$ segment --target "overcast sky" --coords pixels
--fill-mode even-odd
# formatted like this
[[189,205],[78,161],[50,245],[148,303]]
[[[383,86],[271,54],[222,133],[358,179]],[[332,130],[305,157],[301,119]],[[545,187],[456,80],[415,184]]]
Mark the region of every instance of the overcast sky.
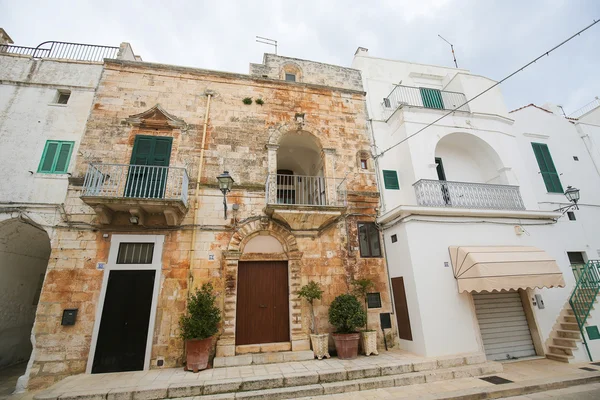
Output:
[[[499,80],[600,17],[600,0],[542,0],[538,1],[488,0],[308,0],[184,1],[124,0],[66,1],[0,0],[1,24],[17,45],[34,46],[44,41],[52,40],[117,46],[126,40],[145,61],[246,73],[250,62],[261,62],[263,52],[273,52],[268,46],[255,43],[255,35],[278,39],[280,55],[349,66],[357,46],[367,47],[371,56],[450,66],[454,65],[449,46],[437,37],[439,33],[454,44],[459,66],[475,73]],[[532,102],[541,105],[548,101],[563,105],[568,114],[600,96],[600,23],[566,45],[502,85],[508,107],[512,109]]]

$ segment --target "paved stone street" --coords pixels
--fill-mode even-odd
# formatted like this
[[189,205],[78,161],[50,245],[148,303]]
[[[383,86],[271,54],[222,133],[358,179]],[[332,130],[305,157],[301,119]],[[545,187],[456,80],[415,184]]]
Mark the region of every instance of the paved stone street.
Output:
[[547,399],[551,398],[565,400],[593,400],[600,399],[600,383],[579,386],[531,394],[522,396],[518,396],[505,398],[507,400]]

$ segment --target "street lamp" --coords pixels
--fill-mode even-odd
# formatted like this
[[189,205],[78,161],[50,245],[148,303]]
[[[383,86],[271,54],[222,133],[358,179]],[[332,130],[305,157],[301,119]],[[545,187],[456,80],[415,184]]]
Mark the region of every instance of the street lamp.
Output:
[[573,208],[577,210],[579,210],[578,206],[577,204],[580,198],[580,190],[571,186],[568,186],[566,191],[564,193],[565,197],[573,204],[567,205],[569,206],[562,207],[554,211],[562,211],[563,215],[568,211]]
[[219,184],[220,189],[223,194],[224,214],[224,219],[227,219],[227,206],[226,197],[227,193],[231,191],[232,186],[234,182],[233,178],[230,176],[228,171],[225,171],[217,177]]

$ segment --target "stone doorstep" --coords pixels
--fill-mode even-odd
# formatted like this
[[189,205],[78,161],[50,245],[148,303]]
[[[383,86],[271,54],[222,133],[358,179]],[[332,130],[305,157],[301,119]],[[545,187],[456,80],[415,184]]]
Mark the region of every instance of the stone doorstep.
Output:
[[312,350],[306,350],[304,351],[283,351],[245,354],[227,357],[215,357],[213,363],[213,367],[216,368],[240,366],[257,365],[278,363],[300,361],[314,360],[314,354]]
[[[319,386],[321,394],[327,394],[370,389],[392,386],[398,386],[484,375],[501,372],[502,364],[494,362],[475,363],[477,358],[462,357],[462,366],[442,369],[441,365],[450,361],[422,361],[406,364],[393,364],[381,366],[366,365],[361,368],[337,369],[318,371],[309,371],[240,378],[223,379],[204,382],[180,382],[161,385],[156,383],[149,387],[136,387],[64,393],[44,391],[34,396],[36,400],[155,400],[167,398],[176,398],[185,399],[196,397],[209,399],[216,395],[223,395],[223,398],[231,398],[224,395],[234,395],[238,398],[291,398],[284,396],[288,393],[296,397],[306,388],[306,396],[314,395],[315,387]],[[456,360],[453,364],[460,364]]]

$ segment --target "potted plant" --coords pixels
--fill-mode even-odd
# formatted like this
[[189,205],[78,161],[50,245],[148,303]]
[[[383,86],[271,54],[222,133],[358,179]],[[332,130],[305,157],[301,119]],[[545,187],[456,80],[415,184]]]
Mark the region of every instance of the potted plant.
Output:
[[366,321],[366,314],[356,296],[349,294],[343,294],[336,297],[329,307],[329,322],[336,327],[336,331],[333,336],[338,356],[341,359],[353,359],[357,357],[358,353],[358,345],[360,337],[359,333],[356,331],[357,327],[363,326]]
[[361,341],[364,354],[368,356],[372,354],[378,355],[377,344],[377,331],[368,329],[368,318],[367,295],[375,286],[373,280],[366,278],[355,280],[352,283],[354,290],[353,290],[355,294],[363,299],[365,314],[367,318],[365,322],[365,329],[361,333]]
[[196,372],[207,368],[212,341],[212,336],[216,334],[218,330],[218,325],[221,320],[221,313],[219,309],[215,304],[216,297],[213,293],[213,287],[211,283],[204,283],[200,290],[196,289],[195,293],[189,297],[187,308],[187,315],[180,316],[180,323],[181,337],[185,340],[186,358],[185,371],[191,370]]
[[317,282],[311,281],[301,288],[298,293],[299,297],[306,299],[309,303],[310,307],[311,323],[311,341],[314,354],[320,360],[324,358],[330,358],[328,350],[328,333],[319,334],[314,309],[314,300],[321,300],[323,291]]

